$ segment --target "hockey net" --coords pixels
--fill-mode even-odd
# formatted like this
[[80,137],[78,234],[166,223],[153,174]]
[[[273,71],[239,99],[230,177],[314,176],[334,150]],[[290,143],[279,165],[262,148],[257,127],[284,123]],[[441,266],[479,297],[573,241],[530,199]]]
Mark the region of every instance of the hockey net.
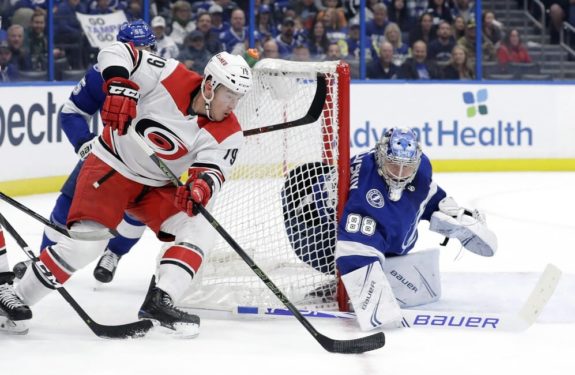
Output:
[[[241,101],[236,111],[245,135],[244,145],[235,157],[232,175],[225,183],[216,200],[212,214],[254,261],[294,304],[303,309],[337,309],[336,292],[337,279],[334,261],[337,218],[345,200],[349,176],[349,66],[338,62],[302,63],[268,59],[260,61],[253,70],[254,87]],[[264,307],[283,307],[283,305],[261,280],[218,234],[217,245],[205,255],[204,262],[194,281],[194,286],[181,303],[184,307],[208,309],[231,310],[239,306]]]

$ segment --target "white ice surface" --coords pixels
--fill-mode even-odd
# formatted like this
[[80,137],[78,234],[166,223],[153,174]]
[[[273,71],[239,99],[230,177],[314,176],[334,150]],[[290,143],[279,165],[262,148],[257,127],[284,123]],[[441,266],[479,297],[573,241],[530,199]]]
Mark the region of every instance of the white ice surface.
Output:
[[[573,221],[575,173],[460,173],[435,175],[436,181],[462,205],[484,209],[488,223],[499,236],[499,252],[492,258],[482,258],[464,250],[454,241],[442,250],[443,296],[441,301],[425,308],[441,310],[513,312],[517,310],[547,263],[553,263],[565,272],[556,293],[535,325],[525,332],[514,333],[448,330],[403,329],[386,332],[387,342],[383,349],[360,355],[337,355],[325,352],[295,319],[264,321],[234,321],[203,318],[200,336],[193,340],[177,340],[156,335],[136,340],[108,340],[96,338],[58,293],[54,293],[33,307],[34,315],[28,336],[11,336],[0,334],[0,375],[57,374],[103,375],[108,374],[299,374],[329,375],[374,374],[414,375],[431,374],[574,374],[575,367],[575,225]],[[76,274],[66,285],[67,289],[96,321],[103,324],[118,324],[134,321],[154,268],[159,244],[150,232],[146,232],[143,240],[122,260],[114,283],[94,290],[91,265]],[[0,201],[0,210],[34,249],[39,247],[42,227],[39,223]],[[333,338],[353,338],[365,335],[352,322],[314,319],[312,323],[321,332]],[[47,217],[52,207],[56,194],[17,197],[22,202]],[[427,231],[427,222],[420,226],[419,248],[435,246],[442,240],[438,235]],[[26,258],[7,234],[9,259],[12,264]]]

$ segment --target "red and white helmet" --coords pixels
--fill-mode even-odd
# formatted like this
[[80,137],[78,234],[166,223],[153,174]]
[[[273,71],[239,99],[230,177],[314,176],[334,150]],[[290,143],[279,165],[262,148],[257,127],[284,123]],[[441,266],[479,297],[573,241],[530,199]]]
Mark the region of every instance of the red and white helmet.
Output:
[[205,67],[204,74],[204,79],[211,79],[213,89],[215,90],[219,85],[223,85],[234,92],[242,95],[246,94],[251,88],[252,84],[252,75],[251,70],[244,58],[238,55],[232,55],[226,52],[222,52],[213,56]]

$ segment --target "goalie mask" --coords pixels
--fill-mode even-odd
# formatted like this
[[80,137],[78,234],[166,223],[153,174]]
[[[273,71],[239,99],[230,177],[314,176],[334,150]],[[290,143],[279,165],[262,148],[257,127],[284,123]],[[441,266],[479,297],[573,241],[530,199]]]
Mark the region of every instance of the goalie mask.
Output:
[[[205,101],[205,106],[207,117],[213,120],[210,113],[211,103],[215,96],[216,89],[221,85],[229,89],[230,91],[223,100],[238,100],[250,90],[252,85],[252,76],[251,69],[246,62],[241,56],[232,55],[226,52],[222,52],[213,56],[209,61],[204,70],[204,76],[201,87],[201,93]],[[205,93],[205,85],[208,80],[211,80],[212,90],[211,97],[208,98]]]
[[389,188],[389,199],[393,201],[398,201],[401,197],[403,191],[408,184],[412,182],[418,170],[421,160],[422,151],[416,135],[411,129],[405,128],[392,128],[385,133],[384,137],[377,143],[375,153],[376,161],[378,168],[378,174],[383,177]]

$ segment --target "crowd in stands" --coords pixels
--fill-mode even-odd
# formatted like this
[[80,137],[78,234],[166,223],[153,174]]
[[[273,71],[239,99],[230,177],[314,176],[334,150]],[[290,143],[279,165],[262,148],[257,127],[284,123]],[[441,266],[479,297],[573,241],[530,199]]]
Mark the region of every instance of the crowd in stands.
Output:
[[[481,31],[483,60],[503,63],[532,61],[517,29],[506,30],[493,11],[483,10],[480,28],[475,25],[475,6],[472,0],[367,0],[365,31],[369,47],[365,53],[368,79],[475,79],[476,33]],[[360,50],[359,0],[256,0],[256,18],[255,46],[262,57],[306,61],[345,60],[351,64],[353,78],[358,78]],[[223,50],[236,54],[245,54],[250,45],[246,13],[250,1],[215,0],[197,1],[175,0],[151,0],[150,23],[157,40],[157,55],[179,59],[190,69],[201,72],[212,55]],[[46,72],[48,51],[46,17],[48,0],[0,0],[0,14],[2,21],[0,32],[0,81],[17,80],[19,72],[33,71]],[[142,0],[54,0],[54,56],[57,73],[66,70],[83,70],[95,63],[98,50],[90,45],[76,17],[76,12],[95,15],[123,11],[128,21],[143,18]],[[551,20],[575,18],[575,1],[547,1]],[[550,28],[558,22],[552,21]]]

